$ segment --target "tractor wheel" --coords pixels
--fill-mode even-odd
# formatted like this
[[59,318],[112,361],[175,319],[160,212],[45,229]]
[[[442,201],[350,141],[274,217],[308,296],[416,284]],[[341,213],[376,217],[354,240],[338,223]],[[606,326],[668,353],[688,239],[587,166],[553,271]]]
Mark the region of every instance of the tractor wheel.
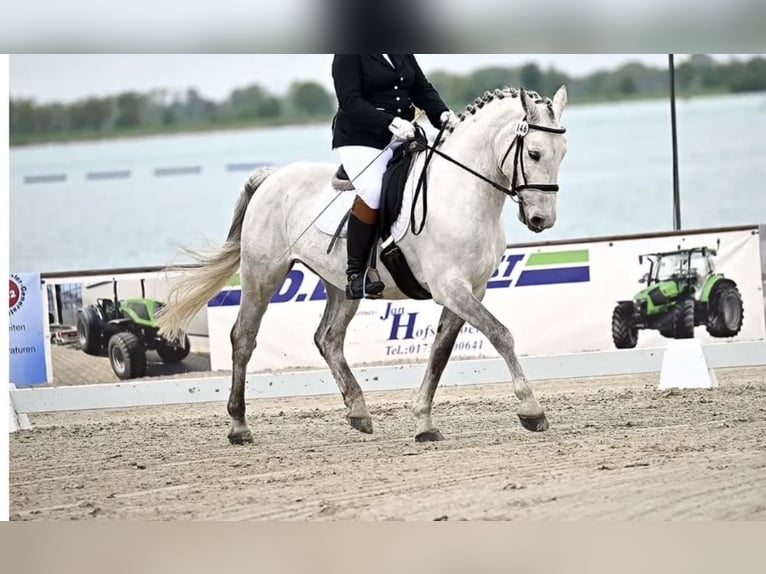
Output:
[[674,331],[672,327],[671,328],[667,328],[659,329],[660,334],[664,337],[667,338],[674,338]]
[[732,337],[737,335],[741,330],[743,319],[743,305],[741,296],[735,284],[730,281],[722,281],[715,285],[709,299],[708,308],[708,317],[706,327],[709,334],[715,337]]
[[144,345],[138,337],[132,333],[128,332],[120,332],[110,338],[108,346],[108,353],[111,366],[116,375],[121,379],[130,379],[143,377],[146,371],[146,357]]
[[633,312],[631,306],[618,304],[613,311],[612,324],[612,333],[615,346],[619,349],[627,349],[636,347],[638,337],[638,330],[633,321]]
[[190,342],[188,336],[184,335],[184,338],[180,345],[172,344],[164,340],[157,348],[157,352],[161,358],[165,363],[178,363],[187,357],[190,351]]
[[102,327],[100,319],[94,309],[90,308],[79,309],[77,316],[77,325],[78,343],[81,349],[86,353],[91,355],[95,355],[99,354],[102,348]]
[[678,302],[673,310],[674,316],[674,324],[675,338],[680,339],[689,339],[694,337],[695,317],[695,303],[693,299],[685,299]]

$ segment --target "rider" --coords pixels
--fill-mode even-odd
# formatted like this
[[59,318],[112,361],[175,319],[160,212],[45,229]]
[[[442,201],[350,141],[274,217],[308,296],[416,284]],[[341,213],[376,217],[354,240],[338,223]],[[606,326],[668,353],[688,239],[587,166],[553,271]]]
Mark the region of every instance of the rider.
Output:
[[364,281],[368,257],[376,237],[376,226],[381,197],[382,177],[396,147],[416,135],[413,123],[415,106],[423,110],[434,128],[446,123],[450,126],[457,122],[457,117],[444,103],[438,93],[426,78],[412,54],[336,54],[331,67],[338,104],[338,111],[334,121],[332,147],[337,150],[342,164],[357,191],[348,221],[346,298],[378,297],[385,287],[381,281]]

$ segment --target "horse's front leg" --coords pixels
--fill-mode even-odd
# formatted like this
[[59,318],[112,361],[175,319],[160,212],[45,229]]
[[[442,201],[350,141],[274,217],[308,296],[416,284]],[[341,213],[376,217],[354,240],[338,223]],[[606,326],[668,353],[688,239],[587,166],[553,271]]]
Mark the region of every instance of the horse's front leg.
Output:
[[416,442],[443,441],[444,437],[433,424],[431,414],[434,395],[441,376],[450,356],[459,332],[465,321],[445,306],[440,318],[425,375],[419,390],[413,410],[417,423],[417,429],[415,438]]
[[[543,431],[548,429],[549,424],[542,408],[535,397],[515,353],[514,340],[509,330],[485,308],[479,299],[475,297],[468,286],[462,285],[460,279],[453,279],[439,284],[438,300],[460,317],[483,333],[506,362],[510,371],[515,393],[521,404],[517,413],[523,427],[532,431]],[[437,291],[433,289],[434,298],[437,299]]]

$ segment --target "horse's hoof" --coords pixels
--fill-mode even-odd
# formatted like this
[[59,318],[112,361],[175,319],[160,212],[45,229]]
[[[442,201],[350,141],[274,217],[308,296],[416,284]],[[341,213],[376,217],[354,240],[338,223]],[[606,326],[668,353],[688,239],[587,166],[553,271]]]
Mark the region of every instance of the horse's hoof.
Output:
[[368,434],[373,434],[373,426],[372,421],[370,417],[349,417],[349,422],[352,427],[353,428],[363,433]]
[[433,442],[446,440],[444,436],[439,430],[431,430],[433,431],[428,431],[417,434],[415,437],[416,442]]
[[228,437],[230,444],[234,445],[253,444],[253,438],[250,430],[246,430],[242,431],[237,431],[239,432],[230,431]]
[[549,429],[549,425],[548,420],[544,414],[538,417],[531,417],[520,415],[518,415],[520,421],[522,426],[526,429],[530,431],[537,432],[541,432]]

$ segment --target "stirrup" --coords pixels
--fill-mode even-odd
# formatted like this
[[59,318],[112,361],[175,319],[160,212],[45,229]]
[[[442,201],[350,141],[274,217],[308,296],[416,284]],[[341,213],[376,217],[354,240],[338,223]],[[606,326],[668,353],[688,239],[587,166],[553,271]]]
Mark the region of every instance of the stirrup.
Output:
[[[350,277],[345,290],[347,299],[378,299],[382,298],[382,292],[385,288],[384,283],[380,280],[376,270],[369,268],[362,274],[354,274]],[[374,278],[369,277],[371,269],[374,273]]]

